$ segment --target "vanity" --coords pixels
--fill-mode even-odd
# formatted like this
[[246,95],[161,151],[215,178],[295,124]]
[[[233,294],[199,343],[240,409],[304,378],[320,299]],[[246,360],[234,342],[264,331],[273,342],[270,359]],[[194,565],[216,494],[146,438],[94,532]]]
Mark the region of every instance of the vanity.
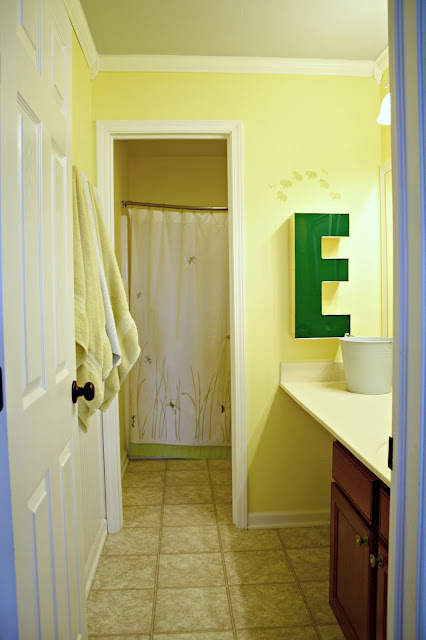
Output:
[[389,509],[391,474],[388,464],[389,441],[392,421],[392,394],[376,395],[364,395],[349,393],[346,388],[342,363],[325,362],[321,363],[281,363],[280,387],[287,393],[328,431],[334,436],[331,496],[330,561],[330,604],[347,640],[386,640],[386,621]]

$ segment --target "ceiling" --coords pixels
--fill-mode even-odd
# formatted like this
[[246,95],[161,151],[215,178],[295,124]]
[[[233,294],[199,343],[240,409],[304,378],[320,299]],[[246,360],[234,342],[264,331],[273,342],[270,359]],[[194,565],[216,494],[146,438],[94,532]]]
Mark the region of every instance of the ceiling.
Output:
[[342,59],[347,60],[375,60],[387,46],[388,39],[387,20],[387,0],[119,0],[80,0],[98,52],[102,54],[121,54],[264,57]]

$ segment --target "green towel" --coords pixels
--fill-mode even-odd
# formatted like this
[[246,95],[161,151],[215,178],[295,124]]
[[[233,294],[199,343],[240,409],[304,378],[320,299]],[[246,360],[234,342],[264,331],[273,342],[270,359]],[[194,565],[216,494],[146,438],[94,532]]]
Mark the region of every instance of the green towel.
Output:
[[83,386],[87,382],[92,382],[95,387],[95,398],[88,403],[83,397],[78,400],[79,425],[86,431],[89,426],[90,416],[104,404],[104,382],[108,377],[112,369],[112,353],[105,327],[105,318],[96,257],[87,201],[83,181],[77,169],[73,166],[73,206],[74,228],[74,293],[77,382],[79,386]]
[[121,352],[121,361],[118,367],[114,367],[105,381],[104,398],[101,408],[102,412],[106,410],[128,374],[140,355],[140,348],[138,342],[138,334],[135,322],[130,314],[128,303],[116,258],[95,191],[91,185],[90,190],[98,237],[98,245],[101,250],[105,276],[108,289]]

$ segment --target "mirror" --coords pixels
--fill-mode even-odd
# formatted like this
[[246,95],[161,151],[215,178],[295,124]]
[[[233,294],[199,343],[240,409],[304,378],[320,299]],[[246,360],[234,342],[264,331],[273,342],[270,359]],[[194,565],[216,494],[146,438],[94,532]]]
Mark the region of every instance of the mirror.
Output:
[[393,334],[393,218],[392,195],[392,178],[391,159],[382,164],[380,168],[381,213],[381,260],[382,282],[382,335],[391,337]]

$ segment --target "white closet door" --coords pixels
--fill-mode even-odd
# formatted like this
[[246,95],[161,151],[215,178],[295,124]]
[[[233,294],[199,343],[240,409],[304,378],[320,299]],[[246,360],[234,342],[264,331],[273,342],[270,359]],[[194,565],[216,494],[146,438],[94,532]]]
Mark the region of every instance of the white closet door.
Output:
[[62,0],[12,0],[0,3],[1,91],[1,230],[2,308],[4,332],[4,373],[5,407],[8,433],[19,635],[24,640],[76,639],[86,637],[85,591],[83,581],[80,517],[81,507],[78,479],[78,431],[76,407],[71,401],[71,385],[75,375],[73,283],[71,153],[71,27]]

